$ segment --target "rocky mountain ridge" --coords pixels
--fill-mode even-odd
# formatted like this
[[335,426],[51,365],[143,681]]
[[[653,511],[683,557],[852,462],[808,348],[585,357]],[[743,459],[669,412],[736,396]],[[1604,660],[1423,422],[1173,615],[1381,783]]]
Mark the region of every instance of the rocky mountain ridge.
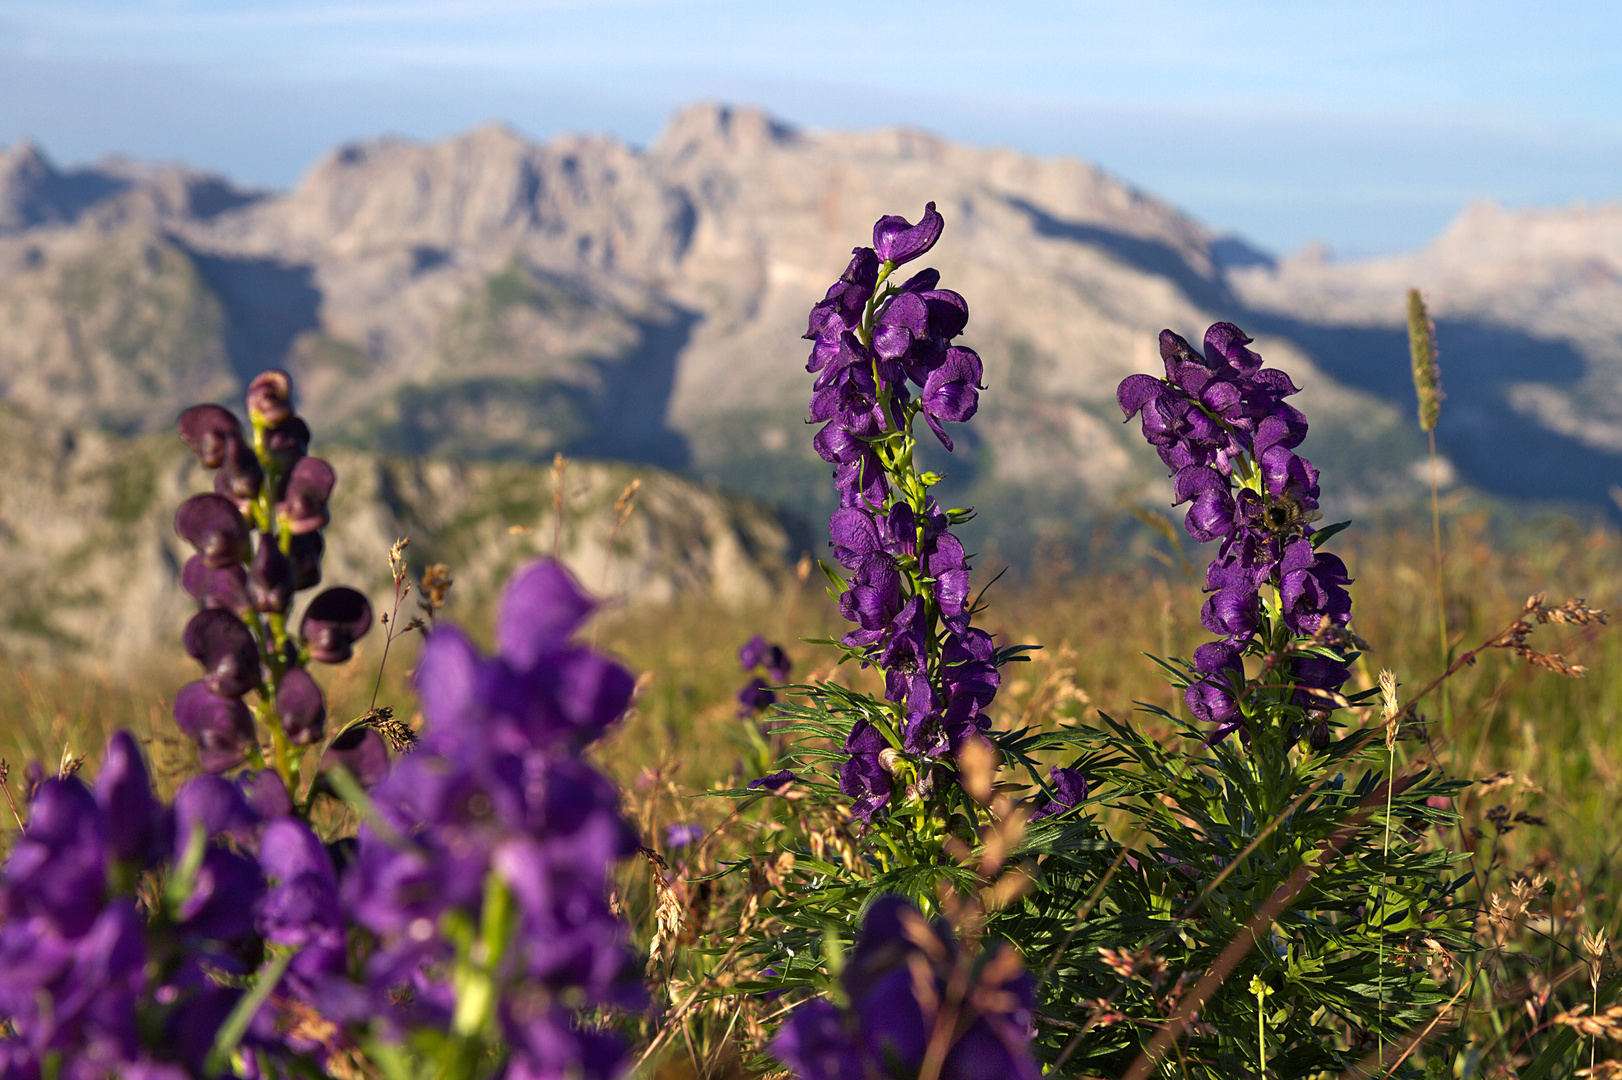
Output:
[[535,143],[496,125],[430,145],[383,138],[334,149],[288,193],[251,192],[182,167],[116,163],[63,173],[29,145],[0,153],[0,399],[43,423],[134,436],[166,428],[194,400],[232,401],[257,370],[288,367],[316,436],[370,452],[471,461],[547,462],[555,450],[669,468],[786,506],[814,522],[831,498],[826,469],[805,438],[804,317],[882,213],[916,214],[932,199],[947,218],[947,234],[928,260],[970,304],[966,342],[984,356],[988,391],[955,456],[930,459],[949,476],[942,497],[982,508],[977,538],[1013,555],[1040,539],[1070,537],[1111,508],[1170,501],[1162,467],[1119,418],[1113,387],[1129,372],[1156,370],[1155,335],[1167,325],[1193,338],[1218,318],[1244,325],[1269,363],[1290,371],[1314,428],[1304,451],[1322,466],[1331,513],[1404,503],[1426,488],[1425,454],[1413,421],[1401,314],[1408,285],[1427,289],[1438,314],[1448,398],[1439,435],[1456,477],[1493,493],[1602,503],[1622,470],[1622,229],[1615,208],[1532,214],[1473,208],[1427,251],[1401,259],[1342,264],[1304,256],[1274,261],[1091,165],[948,142],[916,131],[804,132],[756,111],[704,103],[679,112],[646,150],[592,135]]

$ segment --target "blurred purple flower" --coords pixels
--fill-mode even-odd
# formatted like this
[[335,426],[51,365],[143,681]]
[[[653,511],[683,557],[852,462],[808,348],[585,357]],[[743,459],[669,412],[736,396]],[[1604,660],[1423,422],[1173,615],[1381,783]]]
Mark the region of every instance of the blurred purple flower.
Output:
[[677,849],[685,847],[702,840],[708,832],[702,825],[690,824],[674,824],[667,826],[665,834],[665,845],[667,849]]

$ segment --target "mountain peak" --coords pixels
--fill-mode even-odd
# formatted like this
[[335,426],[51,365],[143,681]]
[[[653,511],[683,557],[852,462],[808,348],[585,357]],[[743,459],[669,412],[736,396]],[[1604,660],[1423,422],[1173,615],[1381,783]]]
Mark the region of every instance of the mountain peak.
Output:
[[687,156],[703,147],[713,146],[735,153],[759,152],[767,147],[789,145],[799,140],[801,134],[796,128],[773,117],[762,109],[707,101],[685,107],[673,114],[653,146],[652,152],[660,157],[679,158]]

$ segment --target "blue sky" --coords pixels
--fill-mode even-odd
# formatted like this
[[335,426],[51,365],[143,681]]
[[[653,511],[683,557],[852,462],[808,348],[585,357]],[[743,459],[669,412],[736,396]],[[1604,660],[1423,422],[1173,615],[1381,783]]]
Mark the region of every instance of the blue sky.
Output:
[[59,163],[82,164],[110,152],[190,162],[253,184],[284,188],[332,144],[387,132],[428,139],[499,119],[536,138],[589,129],[646,145],[672,110],[699,97],[760,106],[808,128],[913,124],[955,139],[1083,158],[1279,253],[1319,240],[1343,257],[1419,247],[1472,199],[1487,197],[1515,206],[1622,200],[1622,4],[1384,1],[1326,4],[1156,0],[1110,3],[887,3],[785,4],[718,0],[0,0],[0,143],[31,136]]

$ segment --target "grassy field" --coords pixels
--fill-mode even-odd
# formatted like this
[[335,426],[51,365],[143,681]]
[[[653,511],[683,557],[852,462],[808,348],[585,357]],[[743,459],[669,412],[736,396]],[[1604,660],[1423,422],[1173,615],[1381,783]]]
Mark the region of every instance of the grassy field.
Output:
[[[1428,722],[1402,743],[1411,760],[1429,755],[1458,777],[1479,778],[1508,769],[1548,813],[1539,840],[1551,853],[1592,861],[1622,838],[1616,823],[1618,782],[1622,779],[1622,640],[1605,628],[1545,628],[1535,645],[1588,667],[1585,679],[1560,678],[1500,651],[1488,653],[1450,679],[1446,716],[1439,692],[1421,709]],[[1056,558],[989,588],[983,623],[1003,641],[1040,643],[1030,663],[1008,667],[997,705],[1002,721],[1090,722],[1095,709],[1126,719],[1140,700],[1176,711],[1181,704],[1144,654],[1187,655],[1210,635],[1199,625],[1200,589],[1201,553],[1165,550],[1162,562],[1078,574]],[[621,656],[644,680],[638,707],[600,751],[604,766],[624,782],[650,767],[693,793],[728,779],[740,769],[736,690],[743,682],[735,651],[755,632],[786,646],[795,662],[794,680],[830,678],[859,685],[870,674],[833,666],[833,650],[799,641],[839,634],[843,624],[819,574],[814,572],[761,608],[740,611],[695,598],[666,609],[604,610],[594,631],[598,644]],[[1501,631],[1531,593],[1545,593],[1551,604],[1575,595],[1609,611],[1622,602],[1622,537],[1607,529],[1553,516],[1506,529],[1483,513],[1458,512],[1446,520],[1444,569],[1448,635],[1456,655]],[[168,712],[174,690],[196,675],[179,648],[179,627],[172,658],[159,657],[136,678],[84,671],[62,672],[0,663],[0,754],[16,768],[32,757],[56,766],[64,755],[96,758],[109,732],[126,726],[150,740],[161,772],[189,772],[187,747],[175,731]],[[1332,541],[1353,574],[1353,626],[1371,646],[1351,685],[1360,690],[1385,666],[1397,673],[1404,700],[1443,669],[1429,522],[1356,525]],[[375,628],[351,663],[322,671],[334,718],[358,715],[369,706],[382,655],[383,633]],[[413,633],[393,645],[377,699],[407,718],[415,711],[407,677],[419,645]],[[461,610],[453,592],[446,616],[487,637],[489,612]]]
[[[1622,796],[1622,643],[1610,627],[1539,627],[1530,645],[1586,667],[1585,678],[1560,677],[1502,649],[1487,650],[1426,699],[1396,748],[1400,767],[1433,760],[1458,779],[1486,780],[1461,795],[1462,829],[1448,846],[1470,853],[1471,903],[1484,911],[1535,874],[1547,879],[1543,900],[1506,922],[1482,916],[1480,972],[1464,985],[1470,1043],[1483,1077],[1524,1063],[1550,1031],[1562,981],[1587,993],[1578,934],[1602,926],[1614,942],[1621,931],[1618,801]],[[760,608],[739,611],[695,598],[663,610],[605,608],[590,634],[639,673],[642,688],[634,711],[596,751],[601,763],[626,789],[627,809],[654,850],[671,823],[721,823],[731,804],[701,794],[762,775],[768,762],[732,696],[746,679],[736,660],[738,647],[756,632],[788,647],[796,681],[832,679],[861,686],[873,673],[833,665],[834,651],[799,640],[838,635],[844,625],[814,570]],[[1181,702],[1143,653],[1185,657],[1210,636],[1198,623],[1204,553],[1163,546],[1158,561],[1078,572],[1058,556],[991,587],[980,623],[1004,641],[1041,643],[1030,662],[1007,667],[994,712],[1000,725],[1096,724],[1098,710],[1157,730],[1135,701],[1180,711]],[[1444,520],[1443,602],[1453,658],[1501,634],[1531,594],[1543,593],[1551,605],[1573,596],[1610,611],[1622,603],[1622,536],[1605,527],[1556,516],[1513,522],[1484,510],[1455,507]],[[170,659],[159,658],[138,677],[30,669],[0,662],[0,754],[11,767],[13,795],[25,761],[38,758],[48,770],[82,754],[92,770],[109,731],[127,726],[148,744],[163,794],[195,769],[195,752],[174,728],[168,709],[176,688],[196,675],[179,648],[179,627]],[[1405,702],[1446,667],[1437,620],[1438,596],[1429,520],[1399,519],[1360,524],[1334,539],[1353,576],[1353,627],[1371,646],[1346,691],[1372,686],[1381,668],[1394,670]],[[385,635],[375,629],[352,662],[323,672],[335,722],[367,710],[378,682]],[[412,633],[393,642],[376,697],[403,718],[415,715],[408,677],[420,643]],[[458,606],[454,591],[446,613],[487,643],[491,612]],[[633,920],[651,918],[633,895],[627,902]],[[1341,712],[1351,726],[1375,722],[1372,716]],[[719,1074],[696,1066],[669,1075]]]

